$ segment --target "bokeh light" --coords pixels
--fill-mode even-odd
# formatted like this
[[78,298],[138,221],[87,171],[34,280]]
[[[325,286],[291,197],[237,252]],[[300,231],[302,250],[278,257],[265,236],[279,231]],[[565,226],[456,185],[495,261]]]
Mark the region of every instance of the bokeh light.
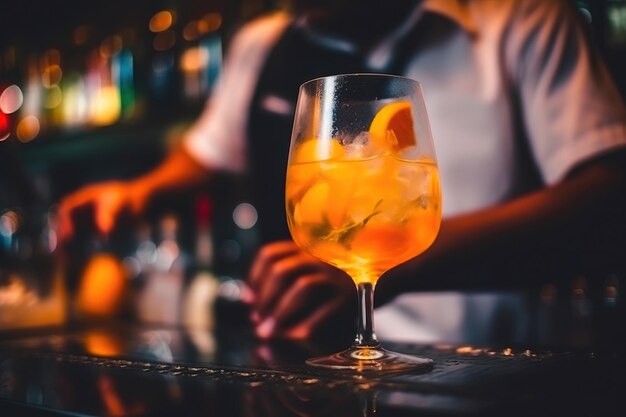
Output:
[[69,82],[65,87],[63,91],[63,116],[67,126],[75,126],[84,123],[88,118],[88,104],[85,89],[85,84],[81,74],[76,74],[69,77]]
[[184,27],[183,32],[183,38],[188,41],[192,41],[197,39],[204,33],[208,32],[208,24],[202,20],[197,20],[190,22]]
[[62,102],[63,98],[63,94],[61,89],[57,84],[48,88],[44,101],[44,107],[48,109],[53,109],[59,106]]
[[102,58],[109,58],[117,54],[122,49],[123,45],[123,41],[121,37],[117,35],[111,36],[103,40],[100,45],[99,53]]
[[242,203],[237,205],[233,212],[233,219],[236,225],[242,229],[246,230],[252,228],[256,223],[258,219],[257,211],[254,206],[248,203]]
[[217,30],[221,27],[222,23],[222,15],[219,13],[209,13],[204,16],[202,20],[207,24],[208,28],[208,32],[212,32]]
[[[20,88],[16,85],[11,85],[4,90],[0,95],[0,111],[6,114],[11,114],[15,112],[22,106],[23,102],[23,94]],[[0,121],[0,133],[2,130],[2,125]]]
[[2,236],[9,237],[16,233],[18,229],[19,225],[19,220],[20,222],[19,216],[16,212],[12,211],[8,211],[3,213],[0,217],[0,233]]
[[29,142],[35,138],[36,138],[39,133],[40,129],[40,124],[39,119],[35,116],[31,115],[25,117],[18,123],[16,131],[17,136],[20,141],[24,143]]
[[167,30],[171,27],[174,22],[174,13],[169,10],[164,10],[154,14],[149,22],[149,28],[151,32],[157,33],[162,32]]
[[91,107],[92,120],[95,125],[104,126],[113,124],[119,119],[121,112],[121,101],[119,89],[112,85],[100,88],[96,93],[91,103],[92,109]]
[[40,62],[41,62],[42,67],[44,68],[51,65],[60,65],[61,63],[61,54],[59,50],[55,49],[48,49],[44,54]]
[[188,41],[193,41],[208,33],[218,30],[222,24],[222,16],[218,13],[209,13],[201,19],[189,22],[183,29],[183,38]]
[[4,113],[0,110],[0,142],[5,140],[9,138],[10,136],[10,125],[9,116]]
[[188,49],[182,54],[180,64],[180,68],[185,72],[196,72],[203,68],[207,66],[209,58],[209,52],[206,48],[194,47]]
[[42,83],[44,87],[49,88],[58,85],[62,78],[63,73],[61,67],[57,64],[47,65],[42,74]]

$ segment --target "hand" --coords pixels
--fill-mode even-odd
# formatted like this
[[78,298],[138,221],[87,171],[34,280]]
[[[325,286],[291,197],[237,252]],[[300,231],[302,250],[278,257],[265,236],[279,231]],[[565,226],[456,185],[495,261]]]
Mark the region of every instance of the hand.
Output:
[[257,336],[263,339],[280,338],[303,340],[323,335],[324,331],[331,328],[335,335],[350,333],[354,330],[354,320],[356,308],[356,291],[351,279],[344,273],[304,252],[291,241],[283,241],[265,245],[259,252],[252,266],[249,279],[253,295],[249,301],[252,311],[252,320],[256,325]]
[[87,206],[92,206],[94,211],[94,222],[99,232],[105,235],[109,234],[113,228],[119,214],[125,209],[130,209],[133,214],[137,214],[143,210],[146,204],[147,196],[145,192],[129,183],[111,181],[85,187],[65,197],[59,204],[59,239],[62,243],[74,235],[74,227],[72,215],[76,209]]

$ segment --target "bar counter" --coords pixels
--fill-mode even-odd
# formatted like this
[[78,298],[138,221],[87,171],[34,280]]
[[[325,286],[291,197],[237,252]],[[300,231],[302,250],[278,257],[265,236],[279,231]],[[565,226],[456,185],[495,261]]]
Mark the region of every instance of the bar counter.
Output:
[[495,348],[443,345],[383,344],[392,350],[434,358],[434,367],[431,371],[381,375],[363,375],[334,371],[321,371],[305,366],[304,360],[313,355],[329,353],[345,346],[317,346],[280,342],[270,344],[260,343],[246,327],[213,332],[172,327],[164,328],[119,324],[70,326],[0,335],[0,416],[353,416],[483,416],[490,415],[611,416],[623,415],[626,367],[623,354],[613,352],[594,352],[589,350],[541,349],[502,347]]

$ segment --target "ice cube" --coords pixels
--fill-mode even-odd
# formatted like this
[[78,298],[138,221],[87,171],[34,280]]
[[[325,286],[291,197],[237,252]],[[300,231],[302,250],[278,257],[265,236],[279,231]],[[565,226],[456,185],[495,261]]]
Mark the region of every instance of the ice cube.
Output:
[[358,134],[352,139],[351,144],[366,145],[370,142],[370,135],[368,131],[363,131]]
[[368,157],[367,153],[367,149],[366,145],[358,143],[351,143],[344,146],[344,153],[345,159],[352,160],[364,159]]
[[422,166],[413,164],[405,164],[398,168],[398,181],[404,185],[404,198],[408,201],[412,201],[417,199],[421,196],[430,193],[430,186],[432,181],[430,171]]
[[344,148],[346,159],[362,159],[369,158],[383,154],[386,150],[377,144],[376,141],[372,140],[369,131],[363,131],[349,139],[344,139]]

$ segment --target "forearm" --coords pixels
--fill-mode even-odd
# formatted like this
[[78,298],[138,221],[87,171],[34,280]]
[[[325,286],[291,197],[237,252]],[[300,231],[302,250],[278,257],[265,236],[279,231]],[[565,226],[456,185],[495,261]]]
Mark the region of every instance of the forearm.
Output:
[[162,163],[153,170],[142,176],[134,180],[130,183],[131,187],[138,193],[144,195],[147,199],[156,195],[166,192],[194,186],[209,180],[214,170],[201,165],[182,147],[177,147],[170,153]]
[[548,276],[550,280],[566,280],[594,264],[603,263],[606,267],[617,258],[616,250],[624,239],[623,217],[626,212],[625,193],[626,181],[623,168],[616,163],[590,165],[556,186],[537,191],[498,206],[444,220],[437,240],[427,252],[392,271],[380,283],[381,298],[388,299],[400,293],[410,291],[526,288],[545,281]]

